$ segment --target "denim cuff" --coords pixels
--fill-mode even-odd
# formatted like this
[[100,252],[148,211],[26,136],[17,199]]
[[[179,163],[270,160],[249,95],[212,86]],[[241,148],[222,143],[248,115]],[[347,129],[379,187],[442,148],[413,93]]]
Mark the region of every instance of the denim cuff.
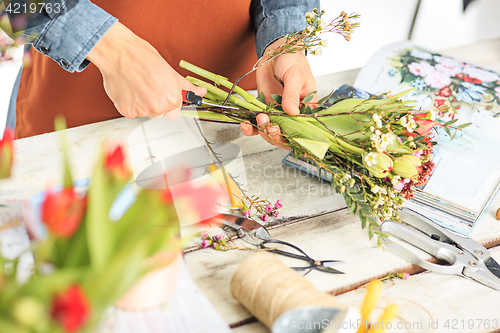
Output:
[[256,32],[256,45],[258,57],[261,58],[265,50],[269,45],[278,39],[290,34],[295,31],[300,31],[306,28],[306,19],[304,13],[291,13],[285,10],[282,10],[271,15],[265,18]]
[[88,0],[69,0],[68,2],[75,1],[79,2],[72,9],[64,13],[60,13],[51,20],[42,30],[38,38],[34,41],[33,46],[36,50],[56,61],[62,68],[71,73],[83,71],[90,63],[86,58],[88,54],[109,29],[118,20],[99,7],[93,4]]

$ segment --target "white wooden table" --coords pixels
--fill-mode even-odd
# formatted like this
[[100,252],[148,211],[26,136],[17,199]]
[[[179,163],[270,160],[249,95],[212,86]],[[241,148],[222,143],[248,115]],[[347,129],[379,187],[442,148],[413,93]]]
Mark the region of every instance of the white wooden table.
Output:
[[[357,216],[350,216],[340,195],[333,193],[328,184],[300,173],[282,164],[281,160],[287,152],[273,147],[257,138],[243,138],[235,126],[207,124],[203,128],[210,141],[235,141],[241,148],[244,158],[247,185],[250,193],[280,201],[283,205],[280,218],[269,229],[272,237],[296,244],[314,258],[328,259],[332,258],[346,261],[339,268],[345,275],[332,275],[314,271],[306,276],[319,289],[335,295],[342,306],[359,304],[365,293],[364,283],[392,272],[412,272],[408,280],[389,280],[385,282],[380,305],[395,302],[400,305],[400,321],[409,323],[402,332],[486,332],[500,330],[500,293],[472,281],[457,277],[424,272],[394,254],[377,247],[374,240],[370,241]],[[195,241],[186,250],[185,258],[189,272],[199,287],[226,322],[237,332],[269,332],[266,328],[252,317],[229,293],[229,281],[238,264],[248,256],[251,251],[235,251],[221,252],[210,249],[200,249]],[[59,184],[62,176],[61,154],[56,134],[52,133],[15,141],[15,164],[12,179],[0,182],[0,199],[27,198],[51,185]],[[129,148],[131,164],[135,175],[151,162],[138,133],[142,124],[147,124],[148,119],[117,119],[67,130],[71,148],[71,165],[75,178],[88,178],[103,140],[121,141]],[[446,54],[500,71],[500,40],[493,40],[466,47],[450,50]],[[500,196],[470,236],[489,248],[494,258],[500,262],[500,222],[495,219],[495,211],[500,205]],[[176,125],[159,123],[160,130],[148,132],[148,143],[155,148],[156,159],[167,157],[180,142],[174,140]],[[319,95],[322,96],[343,84],[352,84],[358,71],[354,70],[318,78]],[[191,142],[185,138],[188,145],[195,146],[202,141],[194,136]],[[185,228],[184,233],[192,232],[191,228]],[[489,327],[484,323],[489,320]],[[496,327],[493,320],[498,320]]]

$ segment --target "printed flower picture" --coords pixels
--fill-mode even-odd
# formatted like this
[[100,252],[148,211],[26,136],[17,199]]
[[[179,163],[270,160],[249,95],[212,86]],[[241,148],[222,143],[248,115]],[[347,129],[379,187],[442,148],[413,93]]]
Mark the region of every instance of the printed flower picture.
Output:
[[500,76],[493,71],[468,63],[462,62],[434,53],[417,48],[404,49],[394,60],[398,63],[386,73],[390,77],[395,77],[399,73],[401,85],[405,83],[418,90],[413,95],[421,95],[432,96],[432,102],[436,108],[446,103],[450,103],[455,110],[459,110],[466,105],[473,108],[479,112],[483,110],[489,111],[494,118],[500,116],[500,112],[497,108],[500,104]]

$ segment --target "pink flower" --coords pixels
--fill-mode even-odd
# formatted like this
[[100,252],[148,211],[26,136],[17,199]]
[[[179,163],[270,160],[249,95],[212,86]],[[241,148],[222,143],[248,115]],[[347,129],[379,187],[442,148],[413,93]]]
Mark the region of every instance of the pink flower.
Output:
[[201,239],[204,239],[208,237],[208,234],[206,233],[202,233],[201,237],[203,238]]
[[428,75],[430,73],[435,72],[435,70],[433,66],[428,63],[424,61],[422,62],[414,62],[408,65],[408,68],[411,73],[417,76],[424,77]]
[[404,280],[407,280],[409,278],[410,274],[408,273],[400,273],[399,272],[398,277]]
[[278,209],[283,207],[282,204],[281,205],[278,199],[277,202],[275,204],[275,208]]
[[417,151],[411,154],[418,157],[418,158],[422,158],[421,157],[423,153],[423,150],[418,150],[420,151]]
[[202,247],[205,248],[210,246],[211,242],[210,240],[203,240],[202,243]]
[[227,237],[224,235],[216,235],[216,238],[219,242],[221,239],[225,239]]
[[393,186],[394,189],[398,191],[402,190],[403,189],[405,184],[401,182]]
[[272,213],[273,217],[277,217],[279,214],[279,212],[277,211],[275,211]]
[[450,85],[452,81],[451,80],[450,76],[437,72],[432,72],[427,74],[424,78],[425,83],[431,87],[440,89]]
[[270,205],[268,205],[265,207],[267,212],[270,213],[273,211],[273,207]]
[[262,220],[264,221],[268,221],[269,217],[267,214],[263,214],[261,217]]
[[250,218],[250,210],[245,210],[247,211],[243,211],[244,216],[248,218],[249,216]]

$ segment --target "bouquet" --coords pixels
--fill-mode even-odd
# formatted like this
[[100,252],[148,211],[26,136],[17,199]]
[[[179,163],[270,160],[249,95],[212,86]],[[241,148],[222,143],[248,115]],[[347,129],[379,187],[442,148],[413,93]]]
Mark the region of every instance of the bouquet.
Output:
[[[61,138],[65,167],[62,190],[47,189],[41,208],[41,218],[49,236],[44,239],[32,239],[30,248],[35,260],[31,276],[27,281],[20,281],[18,277],[19,259],[24,253],[11,260],[0,257],[0,331],[25,333],[60,332],[93,332],[106,308],[116,303],[147,273],[167,266],[174,257],[165,254],[179,251],[182,243],[179,237],[179,224],[171,192],[167,190],[142,190],[131,207],[122,211],[123,215],[110,217],[110,210],[119,193],[128,185],[131,173],[126,163],[122,145],[108,147],[103,151],[95,169],[87,191],[79,191],[74,187],[68,160],[69,149],[62,135]],[[193,188],[181,181],[183,201],[198,200],[200,196],[211,199],[223,192],[218,186]],[[194,202],[188,208],[191,213],[207,214],[201,209],[213,209],[206,204],[201,207]],[[11,152],[10,145],[1,150],[3,159],[4,151]],[[56,129],[65,127],[59,119]]]
[[[296,158],[306,159],[318,168],[318,173],[327,172],[332,174],[331,186],[338,192],[343,194],[346,203],[352,214],[358,213],[363,228],[367,227],[370,238],[375,234],[381,235],[377,219],[390,219],[400,221],[397,211],[405,201],[413,197],[412,187],[425,184],[434,167],[432,160],[434,143],[431,138],[431,130],[436,126],[443,126],[450,135],[452,130],[460,130],[468,125],[452,126],[458,119],[438,122],[437,117],[454,116],[449,103],[444,103],[434,110],[412,110],[414,101],[403,101],[399,99],[409,91],[392,96],[387,93],[367,99],[349,98],[330,102],[328,95],[313,106],[310,102],[316,92],[312,92],[302,100],[299,116],[288,116],[281,108],[281,96],[273,94],[271,103],[265,105],[264,94],[254,97],[236,85],[222,77],[181,60],[180,66],[214,83],[209,83],[193,77],[187,77],[193,84],[207,88],[206,101],[235,107],[235,109],[208,107],[195,111],[181,111],[184,116],[197,117],[202,120],[230,123],[250,122],[260,131],[267,132],[267,126],[257,126],[255,118],[260,113],[266,113],[273,125],[279,125],[281,129],[280,135]],[[254,70],[271,59],[284,53],[302,50],[310,51],[311,47],[321,45],[316,36],[324,30],[320,15],[316,12],[306,14],[309,27],[299,34],[294,33],[287,37],[284,45],[270,52],[254,66]],[[353,32],[349,20],[358,16],[343,13],[327,27],[335,26],[336,30]],[[233,90],[244,99],[232,95]],[[227,87],[230,91],[224,91],[218,86]]]

